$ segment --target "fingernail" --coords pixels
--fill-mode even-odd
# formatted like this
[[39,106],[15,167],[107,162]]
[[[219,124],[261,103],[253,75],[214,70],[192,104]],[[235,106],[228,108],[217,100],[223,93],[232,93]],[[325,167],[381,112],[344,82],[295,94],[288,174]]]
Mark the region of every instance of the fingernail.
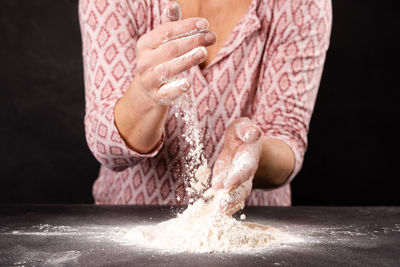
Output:
[[262,134],[261,132],[256,125],[248,123],[249,122],[240,122],[235,125],[235,130],[237,137],[246,143],[253,143],[257,141],[261,136]]
[[226,192],[230,192],[232,190],[233,186],[233,184],[231,184],[229,180],[225,180],[224,183],[224,191]]
[[219,209],[221,212],[225,212],[227,208],[227,207],[224,203],[220,202],[219,205]]
[[181,87],[181,88],[183,91],[187,91],[190,87],[190,84],[187,80]]
[[166,83],[168,81],[168,77],[167,77],[163,75],[162,74],[159,78],[159,81],[162,83]]
[[161,98],[158,102],[159,105],[164,106],[168,106],[172,105],[172,102],[168,100],[162,99]]
[[205,51],[206,52],[205,50],[204,52],[205,48],[204,47],[200,47],[196,53],[195,54],[195,58],[198,59],[203,59],[206,55]]
[[197,29],[200,30],[206,29],[210,26],[209,25],[208,21],[204,19],[201,19],[197,21],[196,24]]
[[251,129],[246,131],[243,137],[244,140],[243,141],[247,143],[253,143],[258,140],[261,136],[261,133],[257,128],[253,127]]
[[168,17],[172,20],[180,20],[181,18],[181,11],[178,3],[174,2],[170,2],[170,6],[168,12]]
[[211,187],[213,191],[215,191],[219,189],[221,189],[221,185],[219,180],[215,180],[214,182],[214,178],[211,183]]
[[210,32],[209,32],[207,33],[206,33],[204,37],[206,42],[208,43],[212,43],[215,42],[216,38],[216,35],[214,33]]
[[214,190],[216,188],[217,180],[215,180],[219,178],[213,177],[213,179],[211,181],[211,188]]

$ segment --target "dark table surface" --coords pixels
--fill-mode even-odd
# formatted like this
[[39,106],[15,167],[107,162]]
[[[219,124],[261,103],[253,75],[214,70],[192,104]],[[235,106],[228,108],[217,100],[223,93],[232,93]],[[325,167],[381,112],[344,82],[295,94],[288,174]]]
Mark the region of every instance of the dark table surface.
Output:
[[355,266],[400,266],[400,207],[248,207],[244,210],[247,220],[270,225],[301,238],[303,242],[271,247],[265,250],[246,253],[223,253],[197,254],[164,252],[136,247],[121,242],[123,235],[137,224],[154,223],[171,218],[178,211],[178,207],[120,206],[71,205],[0,205],[0,265],[11,266],[81,265],[88,266],[110,265],[119,266],[168,266],[185,266],[189,265],[202,266],[334,266],[342,265]]

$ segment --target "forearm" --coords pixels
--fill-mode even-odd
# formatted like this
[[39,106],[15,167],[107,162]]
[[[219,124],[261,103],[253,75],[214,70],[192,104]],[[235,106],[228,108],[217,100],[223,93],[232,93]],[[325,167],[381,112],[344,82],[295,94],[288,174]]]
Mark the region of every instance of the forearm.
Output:
[[284,183],[293,171],[295,163],[295,158],[293,153],[289,146],[284,142],[276,138],[272,138],[262,137],[262,151],[260,157],[258,168],[253,180],[254,188],[274,188],[278,187]]
[[120,98],[115,107],[115,122],[120,134],[128,146],[139,153],[144,154],[151,152],[156,147],[160,140],[164,131],[164,127],[166,116],[168,111],[168,107],[158,105],[146,92],[139,87],[138,78],[137,75],[130,87],[124,95]]

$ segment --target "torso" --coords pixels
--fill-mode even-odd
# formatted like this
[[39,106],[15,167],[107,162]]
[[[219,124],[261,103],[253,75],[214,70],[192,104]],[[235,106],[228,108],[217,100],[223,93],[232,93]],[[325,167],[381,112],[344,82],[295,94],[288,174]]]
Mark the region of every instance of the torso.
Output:
[[[279,137],[291,144],[298,159],[302,160],[306,145],[306,135],[321,75],[331,27],[331,0],[307,2],[303,1],[237,0],[178,0],[182,6],[184,18],[203,16],[210,20],[211,27],[219,36],[217,44],[208,48],[210,56],[201,72],[199,68],[191,68],[181,74],[193,84],[187,94],[192,104],[192,110],[196,110],[207,159],[211,169],[223,147],[223,135],[227,126],[236,118],[245,116],[255,121],[267,136]],[[140,204],[175,205],[188,203],[185,192],[186,184],[184,178],[188,145],[183,135],[187,126],[179,114],[184,113],[173,105],[166,119],[164,144],[151,154],[142,155],[128,149],[114,124],[114,105],[117,99],[126,92],[136,67],[133,36],[137,38],[162,23],[161,16],[168,0],[112,1],[102,9],[93,1],[80,1],[80,15],[82,32],[87,112],[85,118],[86,135],[88,144],[102,165],[101,170],[93,188],[94,200],[100,204]],[[278,189],[267,191],[256,188],[245,202],[249,205],[290,205],[290,183]],[[119,24],[111,23],[116,28],[111,35],[104,28],[110,14],[114,14]],[[108,49],[118,47],[118,53],[110,53],[115,57],[103,56]],[[207,2],[207,9],[199,7],[200,1]],[[251,2],[251,9],[237,3],[242,4]],[[284,48],[286,40],[295,41]],[[296,164],[297,172],[301,165],[299,160]],[[215,57],[218,51],[223,57]],[[131,21],[138,26],[132,28]],[[225,4],[227,8],[217,7]],[[315,11],[322,12],[316,16]]]
[[182,19],[194,17],[204,17],[210,22],[210,30],[216,33],[217,37],[217,41],[214,45],[207,47],[208,55],[207,60],[200,65],[201,70],[211,63],[218,53],[230,36],[234,28],[245,14],[249,7],[252,0],[206,0],[208,1],[200,0],[176,0],[180,5],[182,13]]

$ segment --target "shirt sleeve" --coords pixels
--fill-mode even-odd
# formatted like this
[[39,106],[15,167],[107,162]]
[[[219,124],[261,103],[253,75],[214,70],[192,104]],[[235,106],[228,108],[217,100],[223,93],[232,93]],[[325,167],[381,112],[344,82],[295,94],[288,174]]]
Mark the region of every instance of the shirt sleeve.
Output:
[[85,117],[84,121],[86,137],[90,150],[100,163],[115,171],[120,171],[139,162],[145,157],[154,157],[162,147],[164,136],[157,147],[150,154],[141,154],[129,148],[122,138],[115,124],[114,117],[115,104],[128,88],[136,72],[136,43],[140,35],[145,33],[147,27],[146,8],[145,1],[105,0],[101,1],[89,0],[80,0],[79,5],[79,17],[81,29],[84,72],[85,94]]
[[307,133],[317,94],[330,37],[332,12],[330,0],[319,1],[275,1],[273,9],[271,27],[269,31],[269,36],[263,58],[263,63],[257,87],[252,114],[252,118],[259,126],[266,137],[276,138],[286,143],[292,149],[295,159],[295,166],[286,183],[290,182],[297,174],[301,168],[307,146]]

